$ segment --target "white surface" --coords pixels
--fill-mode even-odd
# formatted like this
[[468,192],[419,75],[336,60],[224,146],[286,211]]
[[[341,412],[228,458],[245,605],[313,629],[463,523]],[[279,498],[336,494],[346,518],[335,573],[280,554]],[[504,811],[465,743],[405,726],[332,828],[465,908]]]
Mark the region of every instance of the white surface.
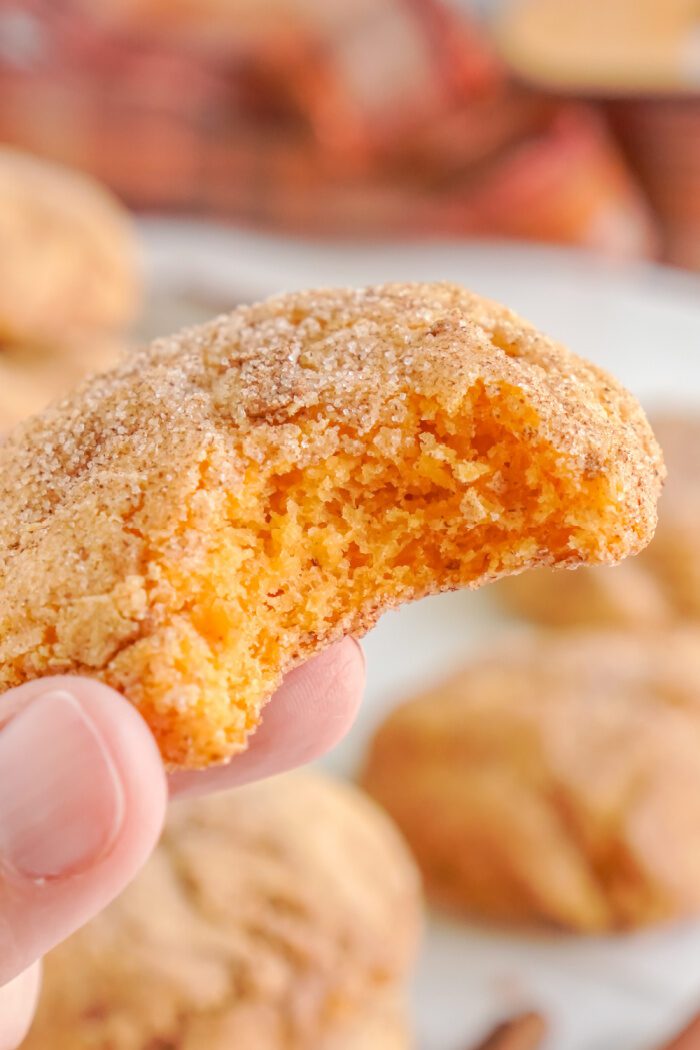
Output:
[[[452,279],[506,302],[576,350],[616,372],[650,407],[662,403],[700,404],[700,279],[647,266],[626,270],[574,253],[514,246],[330,248],[193,225],[146,224],[149,268],[163,317],[185,320],[277,291],[315,285],[362,284],[391,279]],[[549,1050],[650,1050],[700,1004],[700,924],[611,939],[534,938],[436,920],[430,926],[415,988],[418,1050],[462,1050],[507,1008],[533,1005],[544,1009],[555,1022]],[[348,773],[354,768],[373,726],[394,701],[445,670],[505,627],[493,614],[487,592],[440,596],[388,615],[367,639],[368,695],[355,732],[328,760],[333,768]]]

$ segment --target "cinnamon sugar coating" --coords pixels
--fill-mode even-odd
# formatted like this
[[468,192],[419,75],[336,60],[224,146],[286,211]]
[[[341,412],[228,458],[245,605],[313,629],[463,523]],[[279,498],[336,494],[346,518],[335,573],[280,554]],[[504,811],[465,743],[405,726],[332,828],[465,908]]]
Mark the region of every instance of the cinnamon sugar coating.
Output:
[[653,533],[663,468],[659,449],[638,402],[605,373],[572,355],[506,310],[451,284],[429,284],[297,293],[248,307],[151,345],[14,431],[0,449],[0,688],[56,671],[93,674],[124,692],[148,719],[169,765],[194,767],[224,760],[243,748],[263,706],[287,670],[347,632],[365,632],[388,607],[440,590],[478,585],[534,565],[608,564],[641,550]]
[[174,804],[160,846],[138,877],[110,907],[48,956],[44,964],[44,983],[36,1023],[22,1050],[144,1050],[158,1047],[191,1050],[406,1050],[410,1045],[404,987],[414,961],[422,921],[418,874],[402,841],[382,812],[356,789],[317,774],[296,773],[220,795]]

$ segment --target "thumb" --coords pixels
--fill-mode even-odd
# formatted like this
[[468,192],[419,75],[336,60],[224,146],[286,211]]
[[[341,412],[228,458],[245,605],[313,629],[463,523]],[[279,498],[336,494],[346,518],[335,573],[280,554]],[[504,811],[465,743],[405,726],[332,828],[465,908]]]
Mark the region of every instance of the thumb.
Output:
[[[166,782],[163,767],[152,736],[138,713],[123,697],[101,684],[86,679],[63,677],[38,680],[0,696],[0,986],[5,986],[5,998],[12,993],[12,981],[105,906],[121,891],[148,857],[160,833],[166,802]],[[2,1032],[3,994],[0,990],[0,1048],[11,1044]]]
[[21,1047],[31,1025],[39,994],[41,970],[41,963],[37,963],[29,969],[26,970],[8,984],[0,988],[0,1050],[14,1050]]

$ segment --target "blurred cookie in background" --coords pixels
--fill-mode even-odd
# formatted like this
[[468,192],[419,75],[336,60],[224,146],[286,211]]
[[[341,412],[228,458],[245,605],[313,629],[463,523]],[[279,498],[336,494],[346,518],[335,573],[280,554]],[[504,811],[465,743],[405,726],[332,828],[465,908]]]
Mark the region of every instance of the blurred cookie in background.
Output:
[[652,418],[653,429],[663,449],[668,475],[659,506],[659,522],[655,537],[642,554],[618,566],[578,570],[574,572],[539,570],[498,582],[493,593],[509,611],[547,626],[606,625],[655,626],[686,618],[700,619],[700,416],[676,414]]
[[22,420],[41,411],[47,405],[70,391],[89,373],[104,371],[114,366],[128,350],[125,340],[99,333],[91,338],[73,339],[65,345],[40,346],[36,345],[8,345],[0,347],[0,434]]
[[131,323],[140,300],[140,283],[136,235],[127,213],[107,191],[86,176],[0,145],[0,345],[58,345],[77,334],[119,331]]
[[651,627],[666,624],[677,617],[672,601],[646,566],[635,557],[617,566],[570,572],[551,570],[535,570],[530,581],[522,575],[497,583],[494,595],[506,611],[552,628],[563,628],[579,626],[620,626]]
[[542,925],[583,932],[631,928],[700,911],[700,631],[688,628],[663,633],[563,632],[507,639],[457,674],[395,710],[376,733],[362,777],[363,784],[396,821],[413,850],[433,901],[474,916],[521,925]]
[[621,93],[673,93],[695,90],[697,85],[697,53],[695,46],[698,13],[697,0],[585,0],[502,0],[495,24],[495,37],[501,52],[516,72],[527,79],[560,92]]
[[318,774],[298,772],[225,794],[174,805],[161,843],[151,861],[124,894],[102,914],[47,957],[44,984],[37,1020],[23,1050],[91,1050],[97,1046],[118,1050],[176,1046],[196,1050],[394,1050],[406,1050],[410,1045],[403,987],[416,953],[421,911],[417,872],[397,832],[375,805],[354,788]]

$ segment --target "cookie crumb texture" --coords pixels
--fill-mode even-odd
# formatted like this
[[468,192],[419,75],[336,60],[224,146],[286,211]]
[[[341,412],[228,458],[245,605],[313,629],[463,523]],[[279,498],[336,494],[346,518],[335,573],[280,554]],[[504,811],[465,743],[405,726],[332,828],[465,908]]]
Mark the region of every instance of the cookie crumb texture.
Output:
[[507,639],[453,677],[395,710],[376,734],[364,772],[363,783],[399,825],[418,859],[430,897],[454,909],[506,923],[547,926],[589,933],[639,927],[700,912],[700,630],[680,628],[669,632],[560,632]]
[[43,675],[70,671],[97,676],[126,694],[150,724],[170,767],[202,767],[240,752],[283,673],[348,632],[363,633],[391,606],[441,590],[478,585],[534,565],[608,564],[640,550],[652,536],[663,467],[659,450],[639,404],[610,377],[547,339],[506,310],[453,285],[433,284],[309,292],[277,297],[155,343],[13,432],[0,449],[0,688]]
[[143,871],[114,904],[47,957],[37,1019],[23,1050],[304,1050],[407,1050],[410,1045],[404,985],[414,961],[421,922],[420,890],[416,869],[396,831],[373,803],[356,790],[321,775],[294,774],[221,795],[174,805],[160,846]]

